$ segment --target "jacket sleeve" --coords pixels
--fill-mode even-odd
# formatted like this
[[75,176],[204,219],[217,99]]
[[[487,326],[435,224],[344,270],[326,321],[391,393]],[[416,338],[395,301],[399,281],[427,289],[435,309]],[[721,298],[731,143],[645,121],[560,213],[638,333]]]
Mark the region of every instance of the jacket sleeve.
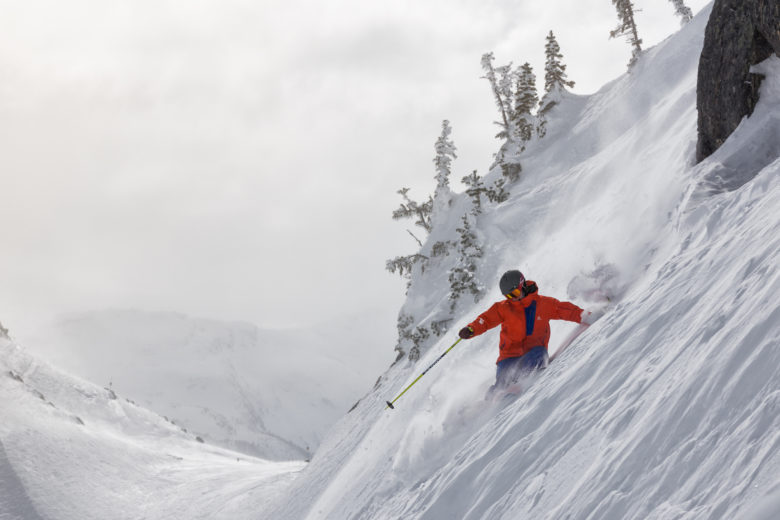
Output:
[[503,318],[500,313],[499,308],[500,301],[491,306],[488,310],[483,313],[475,320],[468,325],[474,332],[474,336],[479,335],[490,329],[495,327],[503,322]]
[[550,305],[550,319],[555,319],[569,321],[577,323],[581,323],[581,318],[583,313],[583,309],[572,303],[568,302],[562,302],[554,298],[548,297],[548,301]]

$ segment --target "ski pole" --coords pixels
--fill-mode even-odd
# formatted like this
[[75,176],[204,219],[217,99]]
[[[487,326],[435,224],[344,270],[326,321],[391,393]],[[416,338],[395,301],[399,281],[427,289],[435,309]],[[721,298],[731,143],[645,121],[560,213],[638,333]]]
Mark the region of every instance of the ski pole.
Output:
[[391,401],[386,401],[387,407],[394,410],[393,402],[394,403],[421,378],[453,348],[460,342],[462,338],[460,338],[443,353],[429,366],[410,384],[396,397]]

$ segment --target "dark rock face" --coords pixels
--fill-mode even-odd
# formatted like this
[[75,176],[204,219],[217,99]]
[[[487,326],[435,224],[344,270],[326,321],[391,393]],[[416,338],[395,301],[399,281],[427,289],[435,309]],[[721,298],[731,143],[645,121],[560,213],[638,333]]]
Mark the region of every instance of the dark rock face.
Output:
[[780,0],[716,0],[706,28],[704,45],[699,63],[697,93],[698,125],[697,161],[701,161],[715,151],[737,127],[743,117],[751,115],[758,100],[758,90],[763,76],[750,73],[750,67],[770,57],[773,52],[780,55]]

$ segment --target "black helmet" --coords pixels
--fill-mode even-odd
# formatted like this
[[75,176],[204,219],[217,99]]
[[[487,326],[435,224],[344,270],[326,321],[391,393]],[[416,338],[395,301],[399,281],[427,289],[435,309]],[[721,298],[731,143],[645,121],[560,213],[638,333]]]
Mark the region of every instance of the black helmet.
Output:
[[501,278],[499,284],[501,292],[505,296],[509,294],[514,290],[522,287],[525,282],[525,278],[519,270],[511,270],[504,273]]

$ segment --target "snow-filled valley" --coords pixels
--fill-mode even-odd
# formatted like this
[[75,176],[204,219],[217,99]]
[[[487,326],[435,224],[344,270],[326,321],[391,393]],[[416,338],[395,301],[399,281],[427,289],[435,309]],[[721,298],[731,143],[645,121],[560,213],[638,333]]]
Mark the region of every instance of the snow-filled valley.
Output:
[[[634,69],[591,96],[566,96],[548,115],[547,136],[531,143],[522,156],[523,173],[507,201],[487,207],[476,222],[486,250],[478,271],[487,292],[479,301],[460,306],[457,321],[414,362],[405,357],[390,367],[354,408],[329,429],[310,462],[270,462],[197,441],[196,436],[113,393],[53,367],[7,339],[0,339],[0,518],[69,520],[97,518],[352,519],[768,519],[780,516],[780,154],[780,58],[774,57],[755,67],[766,75],[757,108],[713,156],[695,165],[697,67],[709,6],[677,33],[644,54]],[[389,410],[384,406],[454,343],[457,331],[501,297],[496,281],[506,269],[519,269],[538,283],[540,292],[588,308],[601,305],[586,288],[601,288],[612,296],[605,315],[582,334],[513,402],[500,409],[482,400],[494,376],[498,331],[461,342]],[[448,286],[430,271],[413,279],[404,311],[421,319],[448,305]],[[439,229],[455,229],[469,200],[459,193]],[[555,323],[550,349],[554,353],[575,326]]]
[[108,386],[118,394],[166,417],[213,444],[271,460],[307,459],[317,447],[324,432],[368,390],[392,358],[392,351],[383,359],[372,359],[372,352],[359,343],[361,325],[353,319],[334,322],[325,330],[321,327],[293,330],[264,330],[248,323],[227,323],[168,313],[114,310],[71,315],[42,330],[24,345],[28,351],[75,375]]
[[286,485],[303,462],[270,462],[200,443],[196,436],[104,388],[84,382],[35,359],[5,338],[0,338],[0,395],[3,404],[0,428],[0,518],[5,519],[206,518],[257,518],[254,511],[245,509],[247,499],[260,502]]

